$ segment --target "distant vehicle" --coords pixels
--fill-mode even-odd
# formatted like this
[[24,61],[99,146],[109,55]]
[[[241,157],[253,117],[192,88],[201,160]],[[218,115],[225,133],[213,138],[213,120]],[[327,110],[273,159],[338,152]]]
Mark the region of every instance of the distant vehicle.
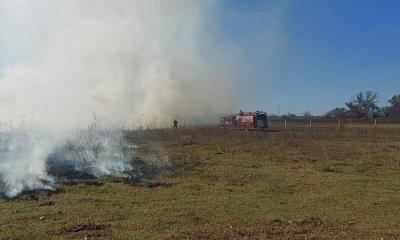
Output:
[[220,122],[220,127],[226,129],[252,130],[257,129],[264,129],[268,128],[267,113],[265,112],[260,111],[252,112],[244,112],[240,111],[240,112],[236,114],[226,115],[221,117]]

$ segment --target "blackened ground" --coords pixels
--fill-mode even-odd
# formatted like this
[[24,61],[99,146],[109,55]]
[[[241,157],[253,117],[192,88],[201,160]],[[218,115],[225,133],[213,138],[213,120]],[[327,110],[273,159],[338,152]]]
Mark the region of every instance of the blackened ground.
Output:
[[[97,177],[90,173],[89,169],[76,164],[73,161],[57,158],[54,154],[48,158],[47,165],[47,171],[48,175],[54,178],[56,183],[60,183],[66,185],[84,184],[87,185],[100,185],[103,183]],[[132,160],[131,164],[132,170],[124,172],[125,178],[117,178],[123,180],[129,184],[148,188],[152,188],[162,186],[168,185],[157,181],[157,179],[161,174],[171,174],[175,173],[175,168],[171,166],[160,166],[149,164],[142,160]],[[0,198],[11,200],[16,198],[29,199],[35,199],[40,195],[49,195],[60,192],[60,189],[56,189],[52,190],[48,189],[37,189],[33,190],[28,190],[24,191],[16,197],[11,198],[6,196],[4,192],[0,192]],[[111,175],[107,178],[113,178]]]
[[53,194],[61,193],[64,191],[61,189],[54,189],[56,190],[48,189],[35,189],[33,190],[26,190],[22,192],[17,196],[13,197],[8,196],[3,192],[4,193],[0,193],[0,198],[11,201],[12,200],[16,199],[27,200],[36,200],[40,197],[38,196],[49,196]]
[[130,174],[129,172],[130,176],[127,181],[132,185],[136,186],[140,186],[148,188],[153,188],[161,186],[166,187],[168,186],[168,184],[160,182],[157,180],[160,175],[165,174],[171,174],[175,173],[175,169],[170,166],[163,166],[151,165],[141,160],[134,160],[132,163],[134,169]]

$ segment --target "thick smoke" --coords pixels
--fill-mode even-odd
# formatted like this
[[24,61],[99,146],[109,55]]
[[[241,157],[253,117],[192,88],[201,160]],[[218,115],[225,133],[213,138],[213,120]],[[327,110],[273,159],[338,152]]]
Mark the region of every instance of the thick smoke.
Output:
[[[0,177],[12,196],[25,189],[44,188],[51,187],[53,180],[46,172],[46,160],[66,142],[66,132],[84,128],[91,122],[94,112],[107,128],[116,124],[134,126],[142,125],[157,126],[168,123],[174,118],[201,119],[231,110],[233,73],[230,67],[234,57],[230,50],[218,41],[215,13],[219,1],[198,1],[174,0],[169,1],[99,0],[0,0],[0,41],[5,43],[7,65],[0,74],[0,98],[1,120],[7,123],[24,121],[44,129],[42,136],[34,129],[20,133],[9,129],[3,132],[2,138],[10,135],[14,142],[2,150],[0,157]],[[126,170],[125,162],[112,161],[112,150],[106,149],[101,161],[91,167],[98,172],[119,174],[115,167]],[[28,143],[20,142],[20,138],[29,139]]]
[[231,72],[228,68],[231,56],[227,56],[210,29],[217,28],[212,23],[212,7],[217,4],[212,1],[139,1],[123,0],[119,1],[97,0],[43,0],[39,1],[19,0],[2,0],[1,34],[6,42],[9,56],[16,63],[4,69],[4,77],[0,81],[0,89],[2,116],[13,118],[17,116],[28,117],[56,128],[86,124],[95,112],[102,121],[125,123],[129,121],[141,122],[145,124],[156,121],[163,122],[179,115],[187,118],[208,116],[228,110],[232,103],[230,96],[231,90]]

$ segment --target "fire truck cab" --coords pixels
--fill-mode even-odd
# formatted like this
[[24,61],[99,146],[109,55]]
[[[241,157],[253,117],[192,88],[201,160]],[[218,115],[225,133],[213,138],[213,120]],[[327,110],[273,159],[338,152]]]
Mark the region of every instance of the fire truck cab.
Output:
[[266,112],[257,111],[255,112],[243,112],[241,111],[237,114],[228,115],[221,117],[220,126],[225,129],[244,129],[248,130],[257,129],[263,129],[268,128],[268,125],[267,116]]

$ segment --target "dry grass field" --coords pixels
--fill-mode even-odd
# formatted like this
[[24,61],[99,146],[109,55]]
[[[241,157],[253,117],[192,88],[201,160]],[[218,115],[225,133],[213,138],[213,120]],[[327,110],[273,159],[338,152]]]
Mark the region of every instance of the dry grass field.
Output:
[[272,128],[278,131],[253,132],[230,131],[208,127],[171,130],[146,130],[129,132],[126,137],[138,146],[135,164],[143,173],[143,178],[138,180],[110,179],[99,179],[95,181],[77,181],[70,184],[57,185],[55,193],[36,196],[26,195],[14,200],[0,200],[0,239],[380,239],[400,239],[400,129],[396,131],[396,125],[378,126],[377,130],[371,125],[347,125],[338,131],[336,124],[315,124],[311,132],[307,129],[307,123],[292,124],[287,131],[279,131],[283,123],[272,123]]

